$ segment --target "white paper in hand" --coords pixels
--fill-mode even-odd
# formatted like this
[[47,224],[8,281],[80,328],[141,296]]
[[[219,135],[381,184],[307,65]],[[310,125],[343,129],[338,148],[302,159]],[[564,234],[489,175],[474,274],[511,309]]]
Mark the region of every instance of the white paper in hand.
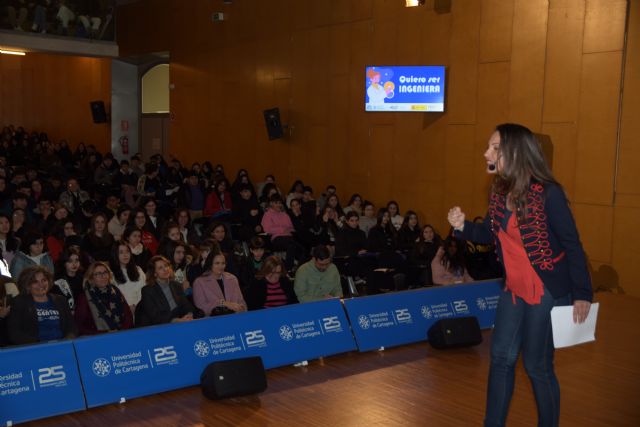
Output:
[[554,344],[555,348],[560,348],[567,347],[591,341],[595,341],[595,332],[599,303],[591,304],[589,313],[587,319],[581,324],[574,323],[573,318],[573,306],[557,306],[552,308],[551,312],[551,316]]

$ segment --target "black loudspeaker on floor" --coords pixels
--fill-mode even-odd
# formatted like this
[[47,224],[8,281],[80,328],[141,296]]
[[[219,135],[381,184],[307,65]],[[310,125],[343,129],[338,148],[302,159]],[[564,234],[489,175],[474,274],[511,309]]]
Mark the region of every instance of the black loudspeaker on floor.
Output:
[[201,386],[203,395],[210,399],[217,400],[231,397],[255,394],[262,392],[267,388],[266,374],[261,357],[251,357],[239,359],[214,362],[208,365],[203,371],[201,375]]
[[428,331],[428,339],[431,345],[435,348],[441,349],[471,346],[482,343],[482,337],[477,317],[471,316],[465,317],[442,319],[433,324]]

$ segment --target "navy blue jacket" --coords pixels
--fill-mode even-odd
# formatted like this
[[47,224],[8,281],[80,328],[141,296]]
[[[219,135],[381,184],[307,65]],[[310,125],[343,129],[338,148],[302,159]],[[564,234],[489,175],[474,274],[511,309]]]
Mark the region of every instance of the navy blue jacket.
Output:
[[[533,182],[530,186],[527,196],[527,213],[525,223],[519,225],[522,240],[532,266],[546,287],[555,299],[571,293],[573,300],[592,301],[592,291],[591,280],[584,251],[580,241],[577,229],[564,192],[558,184]],[[495,243],[499,261],[503,263],[501,246],[498,237],[500,229],[506,231],[506,225],[511,214],[506,207],[506,196],[493,193],[491,197],[488,212],[482,224],[477,224],[466,221],[462,232],[456,232],[457,237],[479,243]]]

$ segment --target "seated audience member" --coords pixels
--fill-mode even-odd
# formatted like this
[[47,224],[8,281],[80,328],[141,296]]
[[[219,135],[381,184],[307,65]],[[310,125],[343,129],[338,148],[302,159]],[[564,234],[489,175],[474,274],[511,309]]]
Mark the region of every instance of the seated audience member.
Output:
[[140,199],[139,206],[143,207],[145,215],[145,220],[144,229],[152,234],[157,240],[160,239],[164,224],[163,218],[159,215],[158,211],[158,207],[156,202],[154,198],[149,197]]
[[208,256],[204,264],[205,273],[195,280],[193,288],[193,296],[194,304],[208,316],[212,316],[246,311],[247,307],[241,291],[239,285],[237,277],[224,271],[226,266],[225,256],[222,254],[216,254],[212,252]]
[[242,241],[248,241],[258,233],[263,232],[261,224],[262,215],[259,203],[253,192],[252,187],[248,184],[241,184],[238,189],[238,195],[234,201],[233,210],[233,214],[234,220],[240,222],[239,233],[238,238]]
[[8,265],[12,263],[11,262],[19,248],[20,242],[13,234],[11,220],[9,216],[5,214],[0,214],[0,249],[2,252],[2,256]]
[[225,220],[231,216],[233,207],[232,197],[228,189],[227,180],[223,177],[216,181],[212,190],[207,196],[205,203],[204,216],[209,217],[212,219]]
[[40,265],[48,269],[48,271],[53,275],[54,267],[53,262],[51,258],[44,248],[44,242],[42,234],[35,232],[30,232],[24,236],[21,242],[19,251],[17,252],[12,261],[10,267],[11,276],[15,278],[19,276],[22,270],[30,266]]
[[298,200],[302,200],[304,196],[304,183],[300,180],[296,180],[292,186],[286,198],[286,207],[290,209],[291,200],[297,199]]
[[362,216],[363,212],[362,211],[362,197],[358,194],[353,194],[350,199],[347,207],[344,208],[343,211],[345,215],[348,213],[352,211],[357,212],[358,216]]
[[163,324],[173,322],[181,322],[193,320],[196,313],[195,309],[184,294],[181,284],[173,280],[174,276],[170,261],[161,256],[154,256],[149,262],[146,277],[147,284],[143,287],[141,300],[136,308],[135,317],[136,326],[143,326]]
[[[158,246],[158,240],[148,228],[146,223],[148,222],[146,213],[144,209],[136,208],[131,211],[129,226],[133,226],[139,230],[140,232],[141,241],[144,246],[152,255],[156,253]],[[132,247],[133,254],[136,255],[136,250]]]
[[364,278],[368,277],[375,267],[375,260],[370,257],[365,257],[367,250],[367,239],[365,234],[359,227],[359,214],[355,211],[351,211],[346,215],[345,226],[337,232],[335,256],[343,258],[346,262],[341,270],[344,274],[356,277]]
[[302,303],[343,296],[339,273],[337,267],[332,263],[329,249],[323,245],[317,245],[312,251],[312,259],[300,266],[296,272],[294,285],[294,289],[298,300]]
[[17,281],[21,293],[13,299],[10,312],[7,321],[9,340],[12,344],[25,344],[72,338],[77,335],[76,327],[66,299],[61,296],[50,293],[53,282],[52,273],[45,267],[37,265],[26,267],[21,271]]
[[22,239],[28,232],[32,231],[33,227],[30,227],[29,223],[26,219],[26,213],[24,209],[20,208],[13,209],[12,218],[12,230],[14,231],[14,235],[19,239]]
[[9,344],[9,340],[7,326],[7,319],[10,313],[13,295],[8,294],[4,285],[5,284],[0,284],[0,347],[3,347]]
[[410,286],[424,286],[433,284],[432,277],[431,264],[438,250],[442,245],[442,240],[431,225],[424,225],[418,241],[409,255],[409,273],[408,282]]
[[300,199],[294,199],[290,201],[290,209],[288,210],[288,214],[294,227],[296,240],[302,244],[305,248],[305,252],[307,253],[313,245],[313,239],[309,230],[307,221],[302,210],[302,203]]
[[197,173],[192,171],[187,176],[187,182],[183,184],[182,203],[188,211],[192,219],[202,218],[205,205],[205,190],[204,186],[199,178]]
[[187,268],[190,263],[191,256],[187,245],[181,241],[172,241],[166,248],[165,253],[158,253],[171,261],[171,262],[174,273],[174,280],[182,285],[184,293],[189,298],[192,294],[192,289],[190,283],[187,278]]
[[156,254],[164,256],[171,260],[171,257],[167,255],[168,247],[174,243],[182,241],[182,235],[180,232],[180,228],[177,223],[170,221],[165,223],[157,249]]
[[79,215],[80,213],[82,204],[90,198],[89,194],[85,191],[81,189],[77,179],[72,177],[67,180],[66,191],[62,192],[59,197],[59,203],[63,205],[67,210],[67,211],[73,215]]
[[406,212],[401,228],[398,233],[398,249],[404,253],[410,253],[415,246],[420,236],[420,228],[417,215],[414,211],[410,210]]
[[261,269],[265,259],[265,243],[263,238],[259,236],[254,236],[248,244],[250,255],[244,258],[240,266],[239,278],[241,289],[243,292],[254,282],[256,273]]
[[337,190],[335,186],[330,184],[326,187],[325,192],[321,194],[318,200],[318,205],[321,211],[324,210],[325,207],[327,203],[327,198],[332,195],[335,194]]
[[112,271],[116,285],[124,297],[133,314],[135,312],[135,308],[140,301],[142,296],[142,289],[145,285],[146,278],[144,272],[135,262],[128,244],[124,242],[120,242],[115,244],[112,250],[110,262],[110,267]]
[[336,215],[335,221],[338,227],[341,228],[344,220],[345,214],[340,204],[338,196],[335,193],[328,196],[326,200],[325,208],[328,207],[332,208]]
[[153,255],[145,246],[142,241],[142,231],[136,227],[127,227],[123,233],[122,240],[127,243],[131,251],[133,259],[137,266],[138,266],[144,270],[147,266],[149,261]]
[[176,223],[178,224],[178,230],[181,236],[181,240],[191,245],[194,245],[198,243],[200,239],[200,237],[197,232],[192,223],[192,218],[188,209],[184,208],[177,208],[174,218]]
[[65,241],[68,236],[75,236],[76,232],[73,220],[69,218],[67,218],[56,221],[51,230],[51,233],[46,238],[46,246],[53,261],[55,264],[57,262],[65,245]]
[[465,267],[464,254],[459,241],[453,237],[448,237],[444,242],[443,246],[439,248],[431,264],[432,268],[433,283],[436,285],[447,285],[470,282],[474,280],[468,273]]
[[270,256],[265,259],[260,269],[256,274],[254,279],[247,292],[247,303],[250,310],[274,307],[297,303],[298,301],[294,290],[293,285],[286,275],[286,271],[283,262],[277,256]]
[[197,245],[191,248],[193,254],[191,263],[187,267],[187,279],[192,285],[198,277],[205,273],[204,265],[208,256],[211,252],[222,253],[217,242],[213,239],[206,239]]
[[376,213],[374,204],[368,201],[363,201],[363,214],[359,220],[359,225],[360,229],[364,231],[367,236],[368,236],[370,229],[377,224]]
[[286,251],[286,259],[285,263],[287,270],[291,270],[294,265],[294,259],[301,263],[305,258],[305,254],[304,247],[294,239],[293,234],[295,230],[289,216],[284,210],[284,206],[282,198],[279,194],[273,194],[270,199],[269,206],[262,219],[262,226],[266,233],[270,234],[272,246],[274,251]]
[[108,231],[113,237],[115,241],[120,240],[128,223],[132,208],[127,204],[123,204],[118,207],[115,215],[110,220],[107,227]]
[[134,202],[133,196],[135,193],[138,177],[131,167],[129,162],[123,159],[120,163],[120,167],[114,178],[114,189],[119,190],[121,196],[127,205],[133,206]]
[[[470,275],[476,280],[483,280],[502,277],[502,269],[500,264],[497,260],[494,244],[482,244],[466,240],[465,245],[465,265]],[[483,217],[475,217],[473,223],[483,223]]]
[[80,335],[92,335],[106,332],[129,329],[133,327],[133,316],[127,301],[113,281],[112,273],[106,262],[98,261],[91,264],[84,275],[84,291],[79,295],[74,316]]
[[400,213],[399,206],[396,201],[389,201],[387,205],[387,210],[389,213],[390,220],[395,229],[398,230],[401,228],[404,219]]
[[56,220],[54,214],[52,202],[48,195],[42,195],[38,201],[38,207],[32,212],[36,213],[34,220],[35,226],[36,229],[41,232],[45,235],[49,234],[50,231],[54,224]]
[[232,184],[231,189],[232,197],[234,197],[234,203],[238,198],[241,188],[245,186],[249,186],[251,193],[255,193],[255,188],[252,182],[246,169],[239,169],[237,173],[236,178]]
[[81,253],[78,248],[72,247],[63,251],[55,266],[54,286],[52,287],[51,292],[65,297],[72,313],[74,312],[77,298],[83,289],[83,273],[81,265]]
[[97,213],[92,217],[90,227],[84,237],[82,244],[83,251],[90,255],[91,258],[96,261],[107,261],[110,259],[112,247],[115,241],[113,237],[107,230],[107,219],[104,213]]

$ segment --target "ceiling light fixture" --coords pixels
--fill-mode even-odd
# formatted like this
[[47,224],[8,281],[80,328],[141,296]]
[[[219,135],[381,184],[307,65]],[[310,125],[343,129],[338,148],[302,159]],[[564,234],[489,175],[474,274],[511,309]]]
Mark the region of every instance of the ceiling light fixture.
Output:
[[425,0],[405,0],[405,6],[407,7],[411,7],[420,6],[425,4]]
[[0,49],[0,54],[4,54],[21,56],[25,56],[25,52],[20,51],[16,51]]

